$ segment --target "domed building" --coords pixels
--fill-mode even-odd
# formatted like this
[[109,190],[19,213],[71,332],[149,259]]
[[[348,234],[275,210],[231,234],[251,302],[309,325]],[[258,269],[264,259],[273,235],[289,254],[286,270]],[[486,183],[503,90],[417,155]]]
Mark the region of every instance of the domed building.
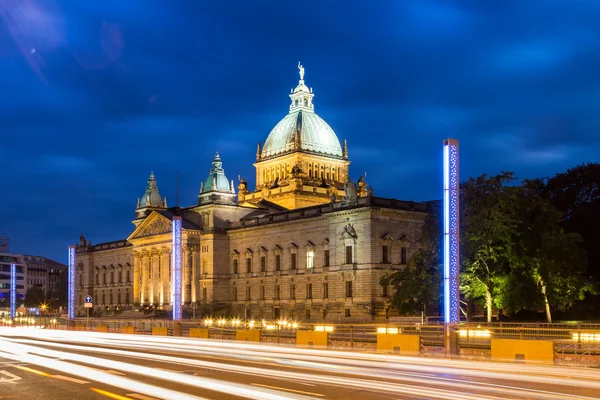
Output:
[[240,204],[248,203],[253,204],[266,200],[288,209],[294,209],[327,203],[344,196],[343,186],[348,178],[348,152],[345,140],[343,149],[337,136],[331,127],[314,112],[313,91],[306,86],[304,79],[304,68],[299,63],[300,79],[297,86],[290,95],[291,102],[288,114],[273,128],[262,147],[259,141],[256,156],[256,190],[250,194],[244,186],[240,188],[239,198]]
[[303,67],[299,63],[300,81],[291,92],[289,111],[268,135],[263,145],[258,144],[256,155],[256,177],[254,190],[250,191],[248,182],[241,177],[237,187],[226,177],[223,158],[216,152],[206,178],[200,176],[197,205],[168,207],[166,199],[160,195],[155,174],[151,173],[142,197],[137,200],[133,230],[127,238],[94,245],[82,236],[76,247],[76,310],[79,315],[85,315],[84,298],[89,295],[94,298],[93,315],[111,315],[125,310],[135,315],[148,306],[169,312],[173,304],[172,281],[172,229],[174,216],[182,218],[182,293],[184,316],[191,317],[193,307],[197,318],[212,315],[224,315],[250,319],[349,322],[384,320],[394,314],[389,305],[391,292],[378,284],[381,277],[404,266],[417,249],[424,219],[432,209],[432,204],[375,197],[362,176],[355,182],[350,179],[348,149],[328,124],[315,113],[312,90],[305,84]]

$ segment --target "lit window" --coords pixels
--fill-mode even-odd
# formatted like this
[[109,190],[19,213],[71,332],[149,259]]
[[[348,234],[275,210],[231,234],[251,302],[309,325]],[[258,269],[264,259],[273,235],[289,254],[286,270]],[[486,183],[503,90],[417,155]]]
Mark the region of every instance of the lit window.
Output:
[[307,254],[307,263],[306,268],[308,269],[312,269],[314,266],[314,251],[308,251]]

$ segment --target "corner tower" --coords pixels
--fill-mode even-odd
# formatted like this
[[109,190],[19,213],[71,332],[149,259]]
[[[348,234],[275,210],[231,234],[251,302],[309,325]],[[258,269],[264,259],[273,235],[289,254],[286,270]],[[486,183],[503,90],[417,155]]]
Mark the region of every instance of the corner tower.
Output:
[[296,88],[292,90],[290,96],[291,102],[288,114],[273,128],[262,147],[258,144],[256,158],[256,187],[254,193],[241,189],[238,195],[239,203],[257,203],[264,199],[288,209],[301,208],[330,202],[334,199],[344,197],[343,186],[347,179],[349,162],[346,141],[342,147],[337,136],[330,126],[314,112],[313,91],[306,86],[304,79],[305,68],[298,62],[300,79]]
[[167,209],[167,202],[166,197],[162,198],[159,192],[154,174],[152,171],[147,182],[147,186],[145,191],[141,198],[138,198],[136,209],[136,218],[133,222],[136,226],[143,221],[144,218],[149,215],[152,211],[156,210]]
[[201,183],[201,187],[198,196],[198,205],[213,204],[224,204],[235,205],[236,201],[235,190],[233,185],[233,181],[229,183],[222,166],[222,161],[217,151],[212,162],[212,167],[206,180]]

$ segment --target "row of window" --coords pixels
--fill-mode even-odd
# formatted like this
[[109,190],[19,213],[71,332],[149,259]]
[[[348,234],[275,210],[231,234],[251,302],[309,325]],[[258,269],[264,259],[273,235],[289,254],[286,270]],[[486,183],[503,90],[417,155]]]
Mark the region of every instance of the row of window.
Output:
[[[102,274],[102,283],[106,285],[106,284],[111,283],[111,284],[118,283],[130,283],[130,271],[126,269],[125,274],[125,280],[123,280],[123,276],[122,271],[117,271],[117,280],[115,280],[115,275],[114,271],[108,272],[110,273],[104,272]],[[100,284],[100,275],[97,271],[95,274],[95,284],[98,285]],[[80,273],[80,286],[83,286],[83,277]]]
[[[390,251],[390,247],[389,245],[385,245],[383,246],[382,247],[382,263],[392,263],[390,256],[391,252]],[[401,247],[400,262],[400,264],[405,265],[407,261],[407,248],[405,247]]]
[[[353,298],[353,281],[345,281],[345,298]],[[305,299],[313,299],[313,283],[306,283],[306,295]],[[275,285],[273,299],[276,300],[281,300],[281,285]],[[252,290],[251,286],[245,286],[245,301],[252,301]],[[323,299],[329,299],[329,282],[323,282]],[[296,299],[296,285],[293,283],[290,287],[289,299],[292,300]],[[259,295],[258,300],[266,300],[266,290],[265,286],[260,286]],[[238,300],[238,290],[237,286],[234,286],[232,296],[233,300]],[[387,298],[387,287],[383,287],[383,296]]]

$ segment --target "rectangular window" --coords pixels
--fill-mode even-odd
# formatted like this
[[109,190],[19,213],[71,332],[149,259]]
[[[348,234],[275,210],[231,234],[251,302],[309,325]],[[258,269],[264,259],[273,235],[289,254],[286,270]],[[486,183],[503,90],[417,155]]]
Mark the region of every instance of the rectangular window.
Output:
[[274,308],[273,313],[273,318],[277,320],[280,319],[281,315],[281,309],[279,308]]
[[238,287],[234,286],[232,291],[232,295],[233,301],[237,301],[237,296],[238,298],[237,292],[237,288]]
[[118,271],[118,283],[122,283],[122,271]]
[[294,284],[292,284],[290,288],[290,299],[295,299],[296,297],[296,288]]
[[260,291],[260,300],[265,300],[265,287],[263,286],[261,286]]
[[252,287],[248,286],[246,288],[246,301],[250,301],[251,299],[251,288]]
[[353,297],[353,292],[352,281],[346,281],[346,297],[349,298]]
[[275,290],[275,296],[274,296],[276,300],[279,300],[280,298],[280,285],[276,285]]
[[405,265],[407,261],[407,251],[406,247],[402,247],[401,250],[401,262],[399,262],[403,265]]
[[99,275],[97,272],[95,275],[95,284],[98,285],[99,285]]
[[383,245],[385,246],[382,246],[382,263],[389,263],[389,248],[387,245]]
[[326,281],[323,285],[323,298],[326,299],[328,298],[328,284]]
[[347,318],[351,316],[350,309],[345,309],[345,317],[347,317]]
[[251,273],[252,271],[252,260],[251,258],[247,258],[246,261],[246,267],[247,273]]
[[307,254],[307,263],[306,268],[308,269],[312,269],[314,266],[314,251],[308,251]]
[[291,270],[295,270],[296,268],[297,255],[296,253],[292,253],[290,259],[290,264],[291,262],[290,268]]
[[330,252],[327,248],[325,251],[324,249],[324,255],[323,266],[325,267],[329,267],[330,265]]
[[105,273],[104,271],[103,276],[103,284],[106,285],[107,283],[106,271]]
[[234,274],[238,274],[238,261],[237,259],[233,259],[233,272]]
[[266,256],[262,256],[261,259],[261,272],[265,272],[266,270]]
[[353,246],[350,245],[345,247],[346,251],[346,264],[352,264],[353,262]]
[[275,256],[275,269],[276,271],[280,271],[281,269],[281,254],[280,256],[279,254]]
[[305,309],[305,317],[307,320],[310,319],[311,315],[311,310],[309,309]]
[[207,300],[207,288],[205,287],[203,287],[202,294],[203,299],[206,300]]
[[126,272],[126,277],[127,281],[125,282],[130,283],[130,272],[128,269]]
[[311,299],[313,298],[312,295],[312,284],[310,283],[308,284],[307,285],[307,299]]

